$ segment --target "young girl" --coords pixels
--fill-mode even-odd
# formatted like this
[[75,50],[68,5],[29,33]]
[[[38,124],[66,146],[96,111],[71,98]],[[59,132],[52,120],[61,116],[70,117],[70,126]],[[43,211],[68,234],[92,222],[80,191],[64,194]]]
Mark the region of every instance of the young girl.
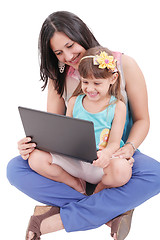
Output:
[[32,169],[40,174],[53,180],[65,183],[77,190],[77,191],[84,192],[83,183],[80,179],[81,179],[94,184],[98,184],[95,190],[95,193],[105,188],[118,187],[127,183],[132,175],[131,167],[127,160],[123,158],[114,157],[113,155],[118,149],[124,145],[123,141],[121,140],[126,118],[126,108],[120,92],[120,75],[116,66],[116,61],[111,53],[108,49],[101,47],[95,47],[87,51],[81,60],[79,66],[79,70],[81,81],[81,88],[80,95],[71,98],[68,103],[66,115],[77,118],[93,121],[94,125],[97,149],[97,159],[91,164],[80,161],[76,161],[73,159],[62,155],[45,153],[47,157],[44,157],[44,163],[40,164],[39,163],[34,156],[34,151],[29,158],[29,164]]

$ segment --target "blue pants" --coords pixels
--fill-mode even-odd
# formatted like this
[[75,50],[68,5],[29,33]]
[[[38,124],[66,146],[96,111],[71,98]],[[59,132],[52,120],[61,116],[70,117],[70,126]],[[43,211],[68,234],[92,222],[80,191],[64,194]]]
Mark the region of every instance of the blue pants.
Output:
[[124,186],[117,188],[105,189],[98,193],[90,196],[85,196],[66,185],[46,178],[38,174],[29,168],[28,161],[23,160],[20,155],[13,159],[8,163],[7,172],[7,176],[11,184],[32,198],[42,203],[49,205],[55,205],[61,207],[60,214],[65,230],[68,232],[92,229],[100,226],[117,216],[127,211],[136,207],[160,192],[160,163],[157,161],[137,151],[136,151],[134,155],[135,162],[133,168],[133,175],[129,182]]

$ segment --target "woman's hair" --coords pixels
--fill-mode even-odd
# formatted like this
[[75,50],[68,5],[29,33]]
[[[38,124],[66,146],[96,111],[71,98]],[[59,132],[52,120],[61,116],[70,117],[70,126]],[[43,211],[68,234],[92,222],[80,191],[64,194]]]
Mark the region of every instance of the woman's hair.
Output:
[[76,42],[82,46],[86,50],[92,47],[100,45],[84,22],[78,17],[72,13],[65,11],[59,11],[53,13],[47,17],[42,26],[39,37],[39,43],[40,65],[40,77],[43,82],[44,80],[44,84],[42,89],[45,89],[49,78],[53,80],[55,84],[55,88],[60,95],[62,96],[64,89],[64,85],[67,72],[69,68],[68,65],[65,69],[64,73],[60,73],[58,67],[58,60],[56,56],[52,50],[50,46],[50,40],[53,36],[55,32],[62,32],[68,36],[71,40]]
[[[94,65],[93,62],[93,56],[100,55],[100,53],[104,51],[105,52],[109,55],[107,56],[113,56],[112,52],[108,49],[101,46],[96,46],[98,47],[94,47],[86,51],[83,57],[80,62],[78,69],[81,77],[87,79],[94,79],[92,78],[99,79],[106,79],[109,77],[110,77],[116,72],[118,73],[118,77],[115,83],[111,85],[110,86],[109,90],[109,94],[114,96],[118,99],[122,100],[123,102],[123,98],[121,93],[120,84],[121,79],[120,78],[120,73],[116,66],[116,71],[114,72],[110,71],[107,67],[102,69],[97,66],[99,65]],[[80,89],[80,85],[77,89],[76,93],[81,93]],[[87,56],[92,56],[90,57],[85,57]],[[75,96],[75,93],[74,94]]]

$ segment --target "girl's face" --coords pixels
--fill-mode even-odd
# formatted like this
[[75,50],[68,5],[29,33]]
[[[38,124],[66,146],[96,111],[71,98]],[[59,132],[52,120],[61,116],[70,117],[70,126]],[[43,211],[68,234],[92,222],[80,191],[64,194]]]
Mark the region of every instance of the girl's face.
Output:
[[78,69],[79,62],[86,50],[80,45],[76,42],[72,41],[68,36],[61,32],[55,32],[53,37],[50,40],[50,45],[52,50],[55,54],[60,62],[62,62],[68,65],[74,67],[72,68]]
[[111,84],[115,84],[114,83],[117,79],[117,75],[113,74],[112,76],[106,79],[87,79],[81,78],[81,87],[83,92],[87,97],[89,100],[94,101],[102,100],[108,97],[109,97],[109,88]]

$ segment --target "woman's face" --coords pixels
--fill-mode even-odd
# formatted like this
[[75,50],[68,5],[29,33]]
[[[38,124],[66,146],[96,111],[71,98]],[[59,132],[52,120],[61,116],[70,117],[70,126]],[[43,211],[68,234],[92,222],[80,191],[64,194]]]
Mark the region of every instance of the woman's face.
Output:
[[60,62],[62,62],[68,65],[74,67],[72,68],[78,69],[79,62],[86,50],[80,45],[69,38],[68,36],[61,32],[55,32],[53,37],[50,40],[50,45],[52,50],[55,54]]

